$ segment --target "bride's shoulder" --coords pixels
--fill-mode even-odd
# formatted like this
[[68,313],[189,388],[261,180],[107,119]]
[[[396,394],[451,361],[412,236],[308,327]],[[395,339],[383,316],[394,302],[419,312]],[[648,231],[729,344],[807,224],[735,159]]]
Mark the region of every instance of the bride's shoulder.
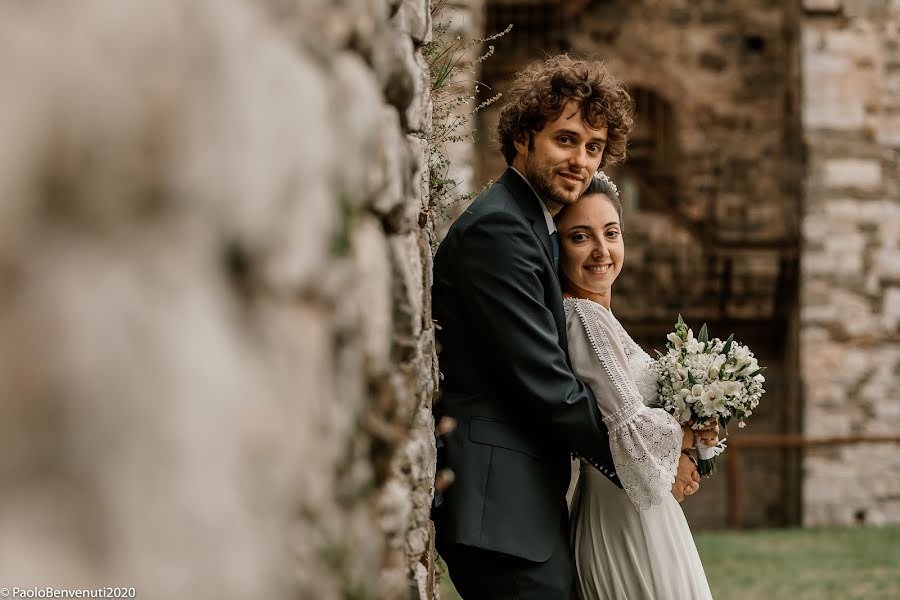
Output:
[[576,314],[583,319],[589,317],[599,320],[605,324],[617,322],[611,311],[602,305],[591,300],[582,298],[564,298],[564,306],[567,317],[570,317]]
[[594,328],[598,327],[609,332],[617,332],[622,328],[611,311],[602,305],[591,300],[579,298],[567,298],[564,302],[567,322],[580,321],[583,326],[587,328]]
[[565,298],[564,303],[567,320],[570,327],[577,321],[588,331],[598,332],[602,331],[607,339],[616,339],[623,347],[628,356],[643,352],[639,345],[633,340],[627,331],[610,310],[604,306],[590,300],[578,298]]

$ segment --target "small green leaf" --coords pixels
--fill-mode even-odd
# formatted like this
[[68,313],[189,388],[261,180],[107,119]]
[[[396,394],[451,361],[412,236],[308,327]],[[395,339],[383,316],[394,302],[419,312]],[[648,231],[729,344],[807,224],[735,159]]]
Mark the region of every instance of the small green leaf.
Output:
[[767,368],[768,367],[762,367],[760,368],[749,375],[749,377],[754,377],[759,374],[763,373]]
[[708,342],[708,332],[706,323],[704,323],[698,335],[698,341],[705,343]]
[[687,373],[688,375],[688,379],[691,384],[691,385],[695,385],[698,383],[689,369]]
[[723,354],[727,355],[731,348],[734,336],[733,332],[727,339],[723,350]]
[[685,326],[685,324],[683,320],[682,316],[679,312],[678,317],[678,319],[676,325],[677,326]]

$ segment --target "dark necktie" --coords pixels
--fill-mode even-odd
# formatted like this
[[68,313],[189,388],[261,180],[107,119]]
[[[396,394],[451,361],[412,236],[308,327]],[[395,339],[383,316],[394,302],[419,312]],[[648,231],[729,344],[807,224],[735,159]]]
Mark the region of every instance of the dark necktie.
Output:
[[557,272],[559,268],[560,252],[560,246],[558,233],[555,231],[550,234],[551,248],[551,252],[554,268]]

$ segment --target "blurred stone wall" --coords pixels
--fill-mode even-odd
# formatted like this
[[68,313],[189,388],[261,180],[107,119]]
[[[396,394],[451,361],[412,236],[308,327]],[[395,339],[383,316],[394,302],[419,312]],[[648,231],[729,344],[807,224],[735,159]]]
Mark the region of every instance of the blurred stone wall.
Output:
[[[805,433],[811,436],[900,435],[900,186],[900,1],[806,0],[803,28],[804,128],[808,152],[808,170],[803,232],[800,353],[805,396]],[[896,443],[843,445],[806,451],[803,520],[808,525],[862,522],[900,522],[900,449]]]
[[32,0],[5,2],[0,12],[0,587],[70,587],[133,586],[140,598],[386,598],[432,598],[434,586],[429,521],[434,454],[430,404],[436,373],[429,299],[431,222],[427,219],[426,139],[430,106],[427,72],[418,47],[430,37],[430,11],[426,0],[192,0],[87,0],[75,3]]

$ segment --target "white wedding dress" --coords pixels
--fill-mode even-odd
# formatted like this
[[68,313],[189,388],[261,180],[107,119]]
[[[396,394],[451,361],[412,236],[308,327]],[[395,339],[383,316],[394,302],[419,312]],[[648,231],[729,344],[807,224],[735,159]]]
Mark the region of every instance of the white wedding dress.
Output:
[[594,393],[609,430],[611,450],[617,473],[624,488],[620,489],[583,460],[571,507],[571,535],[582,600],[696,600],[712,598],[703,568],[683,511],[671,493],[681,448],[682,430],[675,418],[660,409],[652,409],[644,406],[656,398],[656,378],[650,367],[653,361],[631,338],[608,309],[589,300],[568,298],[565,303],[569,352],[574,372]]

